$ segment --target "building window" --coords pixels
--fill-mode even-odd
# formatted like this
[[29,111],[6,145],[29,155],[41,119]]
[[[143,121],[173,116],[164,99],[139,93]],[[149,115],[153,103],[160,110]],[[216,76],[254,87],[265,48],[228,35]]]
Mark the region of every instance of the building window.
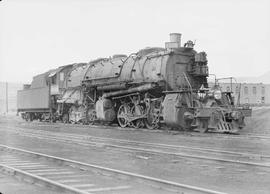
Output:
[[254,95],[256,95],[257,91],[257,88],[254,86],[252,90]]
[[262,95],[265,95],[265,87],[263,86],[261,91]]
[[248,95],[248,87],[246,85],[244,88],[244,94],[247,95]]

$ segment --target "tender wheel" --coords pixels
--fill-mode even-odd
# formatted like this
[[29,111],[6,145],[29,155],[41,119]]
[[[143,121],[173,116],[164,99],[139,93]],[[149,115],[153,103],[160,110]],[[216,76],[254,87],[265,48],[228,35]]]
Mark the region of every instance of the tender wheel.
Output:
[[25,113],[25,119],[28,123],[30,120],[30,113]]
[[26,113],[25,116],[25,120],[28,122],[32,122],[34,119],[34,115],[31,113]]
[[124,127],[123,128],[127,126],[129,122],[128,121],[127,114],[128,116],[128,109],[126,105],[121,105],[118,110],[117,115],[117,119],[120,126],[120,127]]

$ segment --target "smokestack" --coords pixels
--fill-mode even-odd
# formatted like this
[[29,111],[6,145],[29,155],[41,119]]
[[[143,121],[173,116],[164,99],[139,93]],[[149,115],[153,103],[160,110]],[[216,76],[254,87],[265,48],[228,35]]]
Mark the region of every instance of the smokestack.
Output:
[[181,33],[170,33],[170,42],[166,42],[165,44],[165,48],[169,49],[180,48],[181,46]]

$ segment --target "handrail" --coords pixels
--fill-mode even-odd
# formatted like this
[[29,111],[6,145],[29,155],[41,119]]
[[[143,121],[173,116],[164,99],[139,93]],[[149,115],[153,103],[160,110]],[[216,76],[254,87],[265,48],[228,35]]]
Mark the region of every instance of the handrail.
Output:
[[183,73],[184,77],[188,84],[191,92],[191,105],[193,108],[193,97],[192,93],[193,89],[189,81],[187,76],[186,75],[184,71]]

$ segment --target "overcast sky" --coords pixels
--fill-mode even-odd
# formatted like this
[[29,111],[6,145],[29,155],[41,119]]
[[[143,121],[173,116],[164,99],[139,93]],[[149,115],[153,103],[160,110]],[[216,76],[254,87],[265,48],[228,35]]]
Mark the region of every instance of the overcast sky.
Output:
[[258,76],[270,70],[270,0],[264,0],[188,0],[184,1],[178,0],[154,1],[140,0],[133,1],[125,0],[1,0],[0,5],[0,81],[25,82],[30,82],[33,76],[59,66],[77,62],[86,62],[99,57],[105,57],[121,53],[128,54],[148,46],[157,46],[164,47],[164,42],[169,41],[169,32],[180,32],[183,36],[182,42],[189,40],[196,40],[195,50],[204,51],[208,54],[210,72],[220,77],[229,76]]

